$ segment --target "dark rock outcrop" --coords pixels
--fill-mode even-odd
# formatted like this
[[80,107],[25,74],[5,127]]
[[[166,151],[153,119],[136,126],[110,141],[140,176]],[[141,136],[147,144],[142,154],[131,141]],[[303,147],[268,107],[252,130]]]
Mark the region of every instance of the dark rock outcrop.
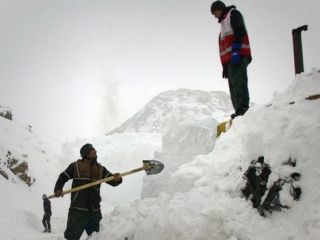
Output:
[[0,105],[0,116],[5,118],[9,120],[12,120],[13,119],[13,115],[12,114],[11,109],[7,108],[9,107],[4,107]]
[[[30,187],[32,185],[35,183],[35,178],[29,175],[28,172],[28,164],[26,161],[22,161],[15,157],[14,157],[10,151],[8,151],[6,155],[7,160],[3,163],[7,168],[9,170],[26,184]],[[0,174],[5,178],[8,180],[9,180],[9,176],[5,171],[5,170],[0,168]],[[0,161],[1,163],[1,158]]]

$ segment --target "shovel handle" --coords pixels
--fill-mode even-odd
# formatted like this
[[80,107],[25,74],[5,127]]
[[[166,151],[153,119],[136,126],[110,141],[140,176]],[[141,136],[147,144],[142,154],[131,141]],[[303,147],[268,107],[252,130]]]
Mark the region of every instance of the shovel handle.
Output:
[[[97,181],[91,183],[85,184],[81,186],[67,190],[62,192],[62,196],[69,193],[76,192],[81,190],[86,189],[90,187],[98,185],[104,182],[108,182],[114,180],[114,176],[109,176],[111,177],[104,178]],[[147,166],[142,166],[144,167],[137,168],[126,172],[120,173],[120,177],[126,176],[143,170],[146,170]],[[55,198],[55,195],[53,194],[48,197],[48,199]]]

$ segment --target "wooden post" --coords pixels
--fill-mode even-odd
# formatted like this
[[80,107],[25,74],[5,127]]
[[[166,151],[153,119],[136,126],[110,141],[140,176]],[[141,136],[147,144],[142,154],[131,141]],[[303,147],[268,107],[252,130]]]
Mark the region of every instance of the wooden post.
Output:
[[308,29],[308,25],[304,25],[300,27],[292,30],[293,44],[294,55],[295,69],[295,74],[300,74],[298,73],[304,72],[303,54],[302,45],[301,32],[303,31],[307,31]]

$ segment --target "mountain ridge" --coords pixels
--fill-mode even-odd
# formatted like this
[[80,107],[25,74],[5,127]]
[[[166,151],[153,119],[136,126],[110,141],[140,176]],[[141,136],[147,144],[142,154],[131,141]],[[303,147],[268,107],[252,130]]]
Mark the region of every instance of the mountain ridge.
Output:
[[207,118],[213,118],[219,121],[229,117],[229,115],[232,111],[232,107],[229,95],[221,91],[208,91],[184,89],[179,89],[177,90],[172,90],[161,93],[155,97],[149,102],[139,111],[134,116],[130,118],[118,127],[108,133],[107,135],[111,135],[116,133],[131,132],[161,132],[163,128],[166,128],[166,125],[173,121],[180,122],[197,119],[199,120]]

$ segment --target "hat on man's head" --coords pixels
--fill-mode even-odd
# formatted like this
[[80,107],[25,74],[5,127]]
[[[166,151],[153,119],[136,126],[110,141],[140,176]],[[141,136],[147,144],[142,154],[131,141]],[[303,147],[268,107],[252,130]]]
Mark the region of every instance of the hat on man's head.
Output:
[[47,195],[45,194],[43,194],[42,197],[43,200],[47,199]]
[[84,145],[83,145],[80,150],[80,154],[83,159],[92,149],[94,149],[93,145],[89,143],[88,143]]
[[211,6],[211,11],[212,15],[215,10],[219,10],[224,11],[226,9],[226,5],[221,1],[218,0],[218,1],[213,2]]

